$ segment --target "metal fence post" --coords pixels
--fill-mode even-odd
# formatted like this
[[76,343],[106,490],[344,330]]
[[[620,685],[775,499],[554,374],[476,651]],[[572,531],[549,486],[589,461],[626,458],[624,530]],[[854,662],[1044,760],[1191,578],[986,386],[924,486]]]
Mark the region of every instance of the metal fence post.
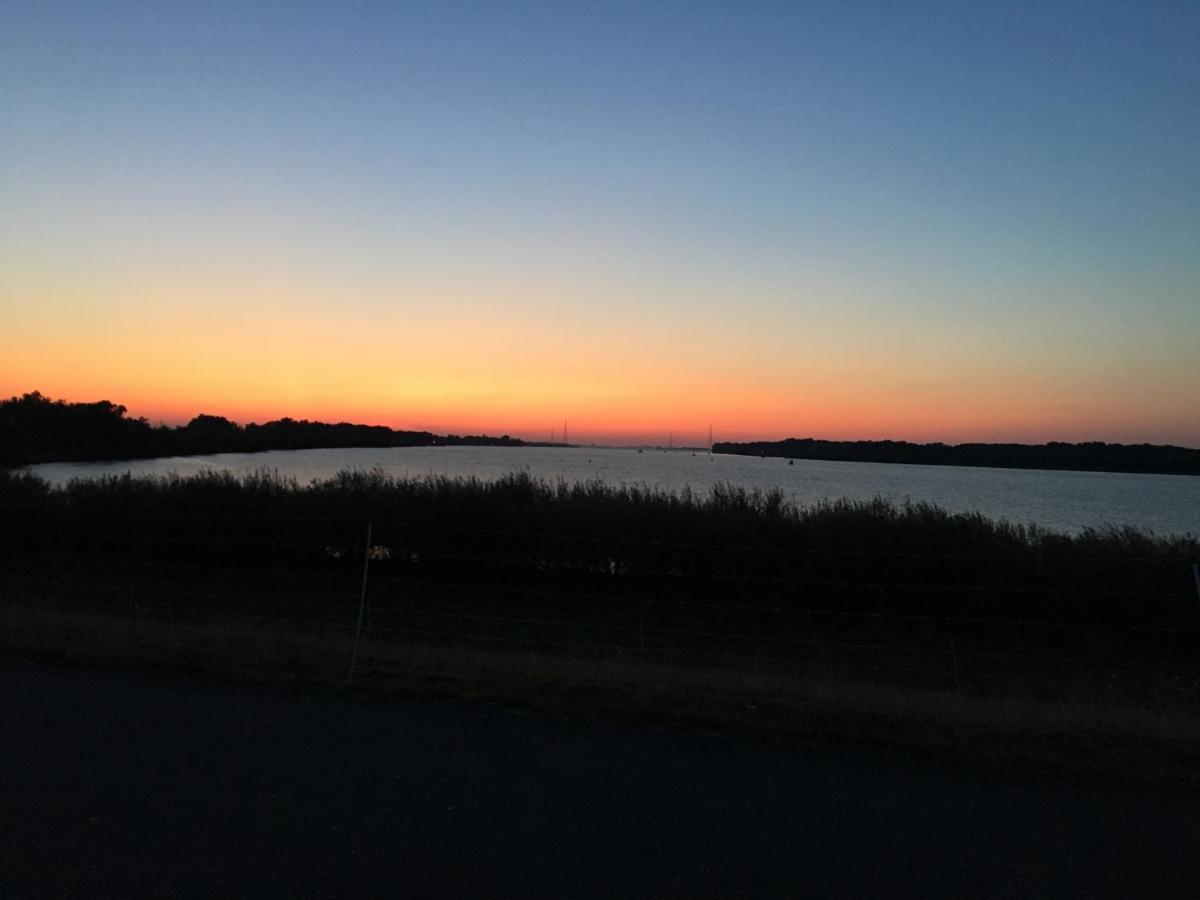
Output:
[[646,681],[645,638],[645,605],[644,600],[639,603],[639,649],[641,682],[644,690]]
[[366,536],[366,542],[364,550],[364,563],[357,621],[347,682],[352,682],[354,674],[362,629],[366,604],[369,567],[371,552],[373,523],[368,521]]
[[961,687],[959,666],[955,643],[952,634],[949,639],[954,669],[956,692],[961,691]]

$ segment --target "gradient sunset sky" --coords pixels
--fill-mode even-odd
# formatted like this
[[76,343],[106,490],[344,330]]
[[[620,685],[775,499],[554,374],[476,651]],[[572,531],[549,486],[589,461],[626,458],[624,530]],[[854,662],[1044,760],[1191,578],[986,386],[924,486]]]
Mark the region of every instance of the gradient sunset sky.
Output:
[[290,416],[544,438],[568,418],[572,440],[676,442],[757,437],[1147,441],[1200,445],[1200,3],[1098,3],[267,3],[0,4],[0,395],[34,391],[74,400],[111,399],[154,421],[183,422],[201,410],[245,421]]

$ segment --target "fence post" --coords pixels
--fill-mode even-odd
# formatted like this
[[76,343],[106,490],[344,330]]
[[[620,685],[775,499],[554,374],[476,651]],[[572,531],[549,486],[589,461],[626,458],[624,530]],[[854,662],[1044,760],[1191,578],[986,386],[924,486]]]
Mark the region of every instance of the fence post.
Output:
[[132,646],[135,628],[135,605],[134,596],[133,577],[132,572],[127,576],[125,586],[127,614],[127,643]]
[[364,553],[364,563],[357,621],[348,676],[348,683],[352,682],[355,670],[357,656],[363,624],[367,593],[369,565],[371,551],[373,522],[368,522],[366,536],[366,541]]
[[645,645],[644,611],[646,607],[643,600],[639,605],[639,641],[641,680],[643,689],[645,688],[646,678]]
[[949,641],[951,650],[954,669],[956,692],[961,692],[960,674],[955,642],[953,636],[949,636]]

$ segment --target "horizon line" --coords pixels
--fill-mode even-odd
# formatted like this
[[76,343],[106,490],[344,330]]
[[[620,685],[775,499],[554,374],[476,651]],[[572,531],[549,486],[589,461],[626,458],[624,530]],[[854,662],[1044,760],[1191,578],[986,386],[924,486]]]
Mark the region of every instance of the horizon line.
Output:
[[[222,418],[242,428],[286,420],[332,425],[362,426],[404,432],[422,432],[437,436],[505,438],[520,440],[526,444],[610,448],[614,449],[635,448],[650,449],[707,450],[718,444],[748,444],[811,440],[832,443],[896,443],[952,446],[975,445],[1007,445],[1040,446],[1055,444],[1100,444],[1130,446],[1173,447],[1188,450],[1199,450],[1200,446],[1182,443],[1157,443],[1147,440],[1106,440],[1099,438],[1072,440],[1053,438],[1038,440],[990,439],[948,440],[944,438],[920,440],[890,437],[820,437],[792,432],[783,437],[754,437],[739,433],[728,438],[705,443],[702,437],[693,444],[689,437],[686,444],[673,444],[677,429],[665,429],[663,433],[614,429],[610,428],[600,431],[600,435],[614,435],[611,439],[566,441],[546,440],[544,435],[531,438],[532,427],[518,430],[440,425],[421,426],[413,424],[402,426],[376,421],[357,422],[341,417],[335,421],[289,415],[240,421],[222,413],[198,411],[184,421],[132,414],[126,404],[104,398],[84,401],[55,398],[36,389],[0,398],[5,401],[36,395],[50,402],[85,405],[107,403],[124,408],[130,418],[143,420],[155,427],[181,428],[200,416],[208,415]],[[718,432],[710,424],[696,430],[699,435],[715,436]],[[572,425],[570,430],[587,434],[588,429]]]

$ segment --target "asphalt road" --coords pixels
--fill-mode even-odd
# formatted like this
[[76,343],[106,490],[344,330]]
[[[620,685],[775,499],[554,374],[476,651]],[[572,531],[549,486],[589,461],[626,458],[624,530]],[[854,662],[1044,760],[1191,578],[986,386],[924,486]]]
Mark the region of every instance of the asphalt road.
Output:
[[192,680],[176,676],[51,668],[0,660],[0,895],[15,898],[46,896],[714,896],[1200,896],[1200,821],[1195,794],[1099,784],[1019,771],[948,765],[902,755],[779,739],[754,740],[560,719],[488,705],[375,700]]

